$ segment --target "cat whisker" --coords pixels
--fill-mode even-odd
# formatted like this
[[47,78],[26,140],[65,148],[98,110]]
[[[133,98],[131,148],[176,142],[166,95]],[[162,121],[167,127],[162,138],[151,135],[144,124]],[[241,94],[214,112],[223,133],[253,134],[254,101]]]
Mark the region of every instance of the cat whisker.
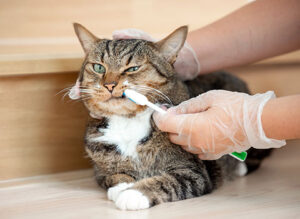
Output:
[[[71,88],[68,89],[70,90],[66,90],[63,92],[66,92],[62,95],[61,100],[62,101],[64,101],[66,96],[70,93]],[[61,90],[60,94],[62,92]],[[59,93],[55,94],[58,95],[58,94]]]
[[[74,83],[74,85],[67,87],[61,90],[54,95],[57,95],[61,93],[66,91],[70,91],[75,85]],[[86,86],[79,86],[79,88],[86,88]]]
[[149,88],[152,90],[158,93],[163,96],[168,100],[169,104],[173,105],[173,104],[170,98],[162,92],[160,90],[154,89],[156,88],[141,85],[139,86]]
[[67,87],[61,90],[54,95],[56,96],[63,92],[69,92],[69,91],[73,86],[69,87]]
[[137,89],[133,89],[144,95],[150,97],[150,101],[152,102],[156,102],[158,101],[158,97],[156,95],[158,94],[156,94],[151,91],[143,89],[135,88]]
[[153,91],[148,89],[142,88],[132,88],[137,91],[138,91],[138,92],[148,96],[151,96],[153,99],[155,103],[156,100],[157,102],[159,98],[164,100],[165,101],[164,97],[163,97],[159,95]]
[[135,86],[147,89],[149,89],[160,94],[162,96],[169,102],[169,104],[173,105],[172,102],[169,97],[160,91],[154,88],[142,85],[135,85]]
[[79,99],[75,100],[71,100],[68,102],[72,102],[70,101],[74,102],[78,102],[88,100],[92,98],[91,96],[81,96]]
[[143,91],[139,90],[137,90],[138,92],[143,94],[148,97],[149,101],[153,103],[164,103],[160,100],[162,100],[161,97],[157,97],[157,94],[147,91],[145,94]]
[[[61,101],[64,101],[66,96],[70,93],[71,89],[76,85],[74,83],[74,85],[67,87],[61,90],[55,94],[55,96],[60,95],[58,94],[64,93],[61,98]],[[86,86],[79,86],[79,88],[86,88]]]
[[61,100],[64,101],[65,97],[69,94],[69,91],[67,92],[62,96]]
[[149,90],[147,90],[133,89],[135,90],[142,94],[146,96],[149,96],[150,97],[150,101],[153,102],[159,101],[158,100],[156,96],[154,96],[156,95],[150,92],[144,92]]
[[154,95],[158,96],[159,97],[168,103],[168,104],[173,105],[173,104],[169,97],[161,92],[162,91],[157,90],[157,89],[146,86],[138,85],[133,85],[130,87],[138,91],[146,91],[150,92]]

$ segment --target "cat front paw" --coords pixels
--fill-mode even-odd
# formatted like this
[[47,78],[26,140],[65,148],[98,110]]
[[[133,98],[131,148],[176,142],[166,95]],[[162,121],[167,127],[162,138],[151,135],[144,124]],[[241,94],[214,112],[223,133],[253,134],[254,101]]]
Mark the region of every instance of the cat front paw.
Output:
[[127,183],[123,182],[125,183],[120,183],[114,186],[109,188],[107,192],[108,199],[114,201],[116,201],[117,198],[120,193],[121,192],[133,186],[133,183]]
[[144,194],[137,190],[133,189],[128,189],[126,190],[121,192],[118,196],[115,202],[116,205],[119,209],[124,210],[136,210],[145,209],[150,207],[150,203],[149,200]]

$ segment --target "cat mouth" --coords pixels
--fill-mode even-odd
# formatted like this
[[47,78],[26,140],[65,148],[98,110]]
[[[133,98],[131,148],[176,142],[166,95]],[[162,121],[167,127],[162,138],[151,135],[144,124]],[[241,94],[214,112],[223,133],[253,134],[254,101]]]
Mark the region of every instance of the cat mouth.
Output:
[[107,102],[113,100],[119,100],[124,99],[125,101],[126,98],[124,94],[120,95],[122,96],[115,96],[111,95],[105,102]]
[[126,100],[126,98],[122,96],[120,97],[111,97],[111,98],[107,100],[107,102],[110,101],[118,101],[123,99]]

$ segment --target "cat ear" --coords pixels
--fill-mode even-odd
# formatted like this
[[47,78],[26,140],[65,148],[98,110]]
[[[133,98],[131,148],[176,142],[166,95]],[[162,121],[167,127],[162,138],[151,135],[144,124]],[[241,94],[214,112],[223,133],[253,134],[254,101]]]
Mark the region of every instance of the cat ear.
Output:
[[184,26],[180,27],[174,31],[169,35],[165,38],[156,43],[155,43],[158,48],[160,52],[169,62],[173,64],[176,60],[176,58],[186,39],[188,28],[187,26]]
[[77,23],[73,23],[74,29],[79,40],[81,44],[83,49],[84,49],[85,53],[88,53],[93,47],[93,46],[99,39],[89,31],[83,26],[82,25]]

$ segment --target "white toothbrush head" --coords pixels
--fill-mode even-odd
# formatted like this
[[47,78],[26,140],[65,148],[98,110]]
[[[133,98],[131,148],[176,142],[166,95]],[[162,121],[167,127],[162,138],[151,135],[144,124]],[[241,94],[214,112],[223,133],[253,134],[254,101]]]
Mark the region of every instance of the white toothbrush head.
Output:
[[123,94],[126,97],[135,103],[139,105],[146,105],[156,111],[162,113],[166,113],[166,111],[154,104],[149,101],[146,96],[135,91],[130,89],[126,89]]
[[124,91],[124,95],[129,99],[135,103],[139,105],[147,105],[148,100],[147,97],[135,91],[130,89],[127,89]]

